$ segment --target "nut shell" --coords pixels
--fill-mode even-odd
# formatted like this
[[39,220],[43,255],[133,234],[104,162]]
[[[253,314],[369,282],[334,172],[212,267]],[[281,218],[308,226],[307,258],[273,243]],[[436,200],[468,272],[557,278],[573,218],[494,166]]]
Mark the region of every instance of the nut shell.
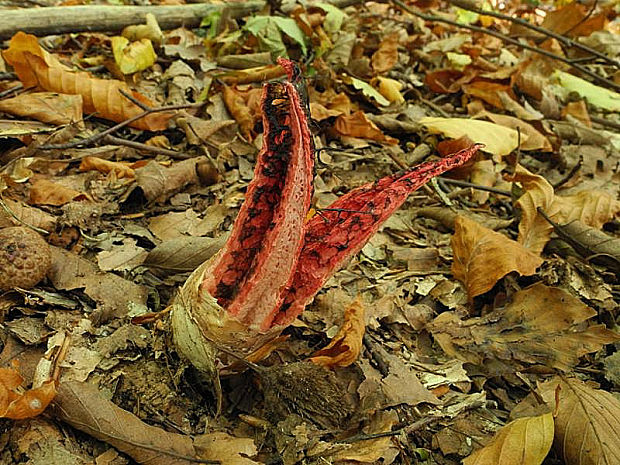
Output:
[[37,232],[25,227],[9,227],[0,230],[0,292],[16,288],[32,288],[44,278],[51,266],[51,253],[49,245]]

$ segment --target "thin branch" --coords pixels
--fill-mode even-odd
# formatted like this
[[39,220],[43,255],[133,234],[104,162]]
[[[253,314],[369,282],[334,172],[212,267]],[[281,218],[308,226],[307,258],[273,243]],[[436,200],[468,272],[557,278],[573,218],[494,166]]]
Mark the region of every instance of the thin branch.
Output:
[[187,104],[164,106],[156,108],[149,108],[141,113],[94,135],[87,138],[63,144],[49,144],[38,147],[41,150],[67,149],[88,146],[94,144],[109,135],[152,113],[176,110],[190,108],[197,108],[203,106],[204,103]]
[[564,63],[581,72],[617,91],[620,91],[620,85],[595,73],[584,67],[573,62],[569,59],[540,48],[523,43],[518,40],[496,31],[486,28],[472,25],[462,24],[455,21],[437,16],[429,15],[419,12],[408,6],[400,0],[389,0],[394,4],[403,10],[426,21],[443,23],[451,25],[455,27],[469,30],[493,36],[505,42],[516,46]]
[[483,10],[472,5],[469,2],[461,0],[449,0],[453,5],[466,10],[474,12],[480,15],[489,16],[508,21],[525,27],[557,40],[566,46],[577,48],[599,58],[616,67],[620,67],[620,62],[590,47],[572,39],[543,27],[533,24],[521,18],[507,15],[490,10]]
[[193,158],[192,156],[184,153],[159,147],[153,146],[138,142],[128,140],[109,135],[104,138],[105,142],[115,145],[120,145],[130,147],[142,151],[146,151],[161,155],[168,156],[174,159],[186,159]]
[[23,84],[20,83],[12,87],[1,92],[0,93],[0,98],[4,98],[6,96],[10,95],[10,94],[19,90],[23,88]]
[[440,181],[444,183],[454,185],[460,187],[471,188],[483,191],[491,192],[496,194],[510,197],[512,193],[497,188],[475,184],[468,182],[449,178],[439,177]]

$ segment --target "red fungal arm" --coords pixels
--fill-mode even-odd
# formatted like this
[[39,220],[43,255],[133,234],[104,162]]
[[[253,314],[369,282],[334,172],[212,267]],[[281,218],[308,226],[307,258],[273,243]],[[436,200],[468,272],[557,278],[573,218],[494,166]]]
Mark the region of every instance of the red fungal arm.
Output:
[[405,172],[384,178],[374,183],[365,185],[350,192],[337,200],[325,211],[315,216],[307,223],[304,243],[294,276],[281,309],[275,316],[272,325],[287,324],[297,317],[329,278],[352,256],[358,252],[391,214],[402,205],[409,195],[434,177],[461,165],[471,158],[481,146],[477,144],[435,162],[423,163]]

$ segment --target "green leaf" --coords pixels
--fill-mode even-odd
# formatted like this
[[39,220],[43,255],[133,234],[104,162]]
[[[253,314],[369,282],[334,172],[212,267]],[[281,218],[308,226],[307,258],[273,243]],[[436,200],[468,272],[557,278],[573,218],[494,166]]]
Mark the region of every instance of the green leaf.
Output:
[[611,111],[620,111],[620,94],[590,83],[582,79],[557,69],[552,75],[552,79],[558,82],[560,86],[570,92],[575,92],[583,98],[587,99],[588,103],[601,108]]
[[223,13],[219,11],[215,11],[210,14],[204,17],[201,22],[200,27],[206,29],[206,38],[215,38],[217,34],[218,29],[222,14]]
[[272,16],[255,16],[247,20],[245,29],[262,41],[263,50],[269,51],[276,56],[288,56],[280,32],[282,32],[299,44],[304,54],[307,53],[306,37],[303,32],[292,18],[288,18]]
[[353,77],[349,77],[351,85],[355,88],[362,91],[362,92],[366,97],[371,98],[377,101],[380,105],[389,106],[390,102],[384,97],[375,89],[366,82]]
[[325,20],[323,25],[326,32],[332,34],[340,30],[343,22],[347,15],[341,10],[335,6],[327,3],[320,2],[312,4],[315,6],[323,10],[326,14]]

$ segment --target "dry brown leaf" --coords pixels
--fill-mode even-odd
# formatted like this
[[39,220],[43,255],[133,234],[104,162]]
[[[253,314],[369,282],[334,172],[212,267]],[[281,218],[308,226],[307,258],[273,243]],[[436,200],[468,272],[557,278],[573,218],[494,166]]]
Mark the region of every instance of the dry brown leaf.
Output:
[[[12,65],[24,87],[38,87],[44,90],[66,94],[74,94],[81,95],[83,99],[84,111],[90,113],[97,113],[98,116],[118,122],[122,122],[143,112],[141,108],[130,101],[120,93],[121,90],[132,96],[147,106],[154,107],[153,102],[137,92],[133,91],[122,81],[98,79],[85,72],[74,72],[60,63],[57,58],[43,50],[34,35],[19,32],[11,39],[8,49],[2,52],[5,60]],[[130,124],[134,128],[154,131],[166,129],[168,121],[173,114],[160,112],[150,114]]]
[[137,183],[142,190],[147,201],[164,201],[174,194],[182,190],[185,186],[195,184],[200,184],[199,170],[199,166],[206,163],[210,163],[207,158],[203,156],[197,157],[175,163],[169,167],[165,167],[154,161],[149,162],[146,166],[136,169],[135,171]]
[[541,208],[550,217],[554,219],[557,212],[557,208],[554,204],[554,190],[550,183],[540,175],[536,175],[519,165],[516,169],[515,175],[510,178],[509,181],[521,183],[525,192],[517,201],[516,205],[521,211],[521,220],[519,224],[519,233],[517,241],[535,254],[540,254],[550,237],[553,227],[538,213],[537,208]]
[[3,198],[0,202],[0,228],[11,226],[17,226],[25,224],[51,232],[55,229],[57,218],[44,211],[37,208],[26,205],[21,202]]
[[131,167],[132,163],[124,162],[116,162],[99,158],[100,157],[88,156],[82,159],[79,169],[84,172],[94,170],[107,174],[113,172],[117,178],[135,178],[135,170]]
[[587,106],[584,100],[580,100],[575,102],[568,102],[562,110],[561,115],[565,118],[569,115],[574,118],[575,118],[585,125],[587,127],[591,129],[592,125],[590,117]]
[[464,81],[468,81],[471,77],[466,76],[460,71],[448,69],[431,72],[425,74],[425,83],[433,93],[454,93],[459,92]]
[[544,399],[555,412],[555,430],[554,447],[566,464],[575,465],[616,465],[620,463],[620,402],[613,394],[599,389],[595,389],[574,378],[563,378],[557,377],[549,382],[542,385],[539,390]]
[[[471,168],[470,180],[473,184],[491,187],[494,186],[497,179],[497,175],[495,171],[495,166],[492,160],[481,160],[474,163]],[[474,189],[471,195],[473,200],[479,204],[484,204],[488,199],[491,193],[476,189]]]
[[136,416],[122,409],[102,396],[96,387],[87,383],[75,381],[66,381],[60,385],[58,394],[54,402],[54,412],[58,418],[93,437],[106,442],[130,456],[139,463],[147,463],[151,465],[188,465],[197,463],[194,459],[198,458],[190,437],[186,435],[171,433],[143,422]]
[[394,145],[398,144],[398,140],[385,134],[371,121],[367,117],[363,111],[358,111],[348,116],[342,115],[336,119],[334,126],[335,131],[341,135],[367,139],[389,144]]
[[327,346],[316,352],[310,359],[314,363],[329,368],[349,366],[356,361],[361,351],[365,329],[364,304],[359,296],[348,307],[345,311],[343,323],[337,334]]
[[85,293],[98,304],[97,311],[101,313],[97,316],[104,319],[114,315],[122,318],[131,310],[146,309],[146,302],[148,294],[147,288],[124,279],[114,274],[101,272],[95,264],[72,253],[56,247],[51,247],[52,255],[52,267],[47,276],[57,290],[69,290],[83,288]]
[[576,2],[565,5],[561,8],[548,12],[543,21],[542,26],[554,32],[572,37],[584,36],[588,36],[593,32],[602,29],[605,25],[606,19],[604,14],[600,14],[591,16],[591,12],[585,5]]
[[546,179],[539,175],[535,175],[519,165],[514,176],[508,180],[521,182],[525,192],[516,202],[522,214],[519,230],[518,242],[535,253],[540,254],[550,237],[554,227],[536,210],[540,208],[554,221],[567,223],[578,219],[590,227],[599,228],[617,216],[620,211],[620,202],[608,193],[601,191],[584,191],[568,196],[555,196],[553,188]]
[[226,107],[237,123],[243,136],[248,140],[252,140],[252,132],[254,125],[254,119],[242,96],[235,91],[230,86],[224,85],[222,94]]
[[540,465],[547,455],[553,443],[554,431],[554,423],[552,413],[549,412],[539,416],[519,418],[507,424],[498,431],[491,442],[484,447],[479,449],[463,460],[463,465]]
[[511,86],[494,82],[484,81],[477,81],[462,86],[463,91],[467,94],[481,99],[482,100],[499,109],[506,109],[499,95],[500,92],[504,92],[516,101],[516,97],[513,92]]
[[388,71],[393,68],[398,61],[398,35],[396,32],[385,37],[381,42],[377,51],[372,56],[372,66],[375,73],[383,73]]
[[0,100],[0,111],[14,115],[30,118],[46,123],[61,125],[82,120],[82,97],[79,95],[61,94],[49,92],[37,92],[39,93],[22,94],[12,98]]
[[249,438],[241,438],[235,437],[223,432],[214,432],[197,436],[194,441],[194,445],[201,458],[205,460],[216,460],[223,464],[232,465],[258,465],[262,463],[253,460],[249,458],[257,455],[258,451],[253,439]]
[[497,281],[510,272],[515,271],[524,276],[532,275],[536,272],[536,268],[543,263],[541,259],[516,242],[499,233],[494,232],[463,216],[458,216],[455,222],[455,231],[451,242],[454,254],[454,261],[452,267],[454,277],[463,282],[471,299],[488,291],[495,285]]
[[584,326],[583,322],[597,315],[595,311],[565,291],[538,283],[515,294],[511,303],[502,309],[496,309],[484,316],[472,318],[462,321],[454,312],[443,313],[427,326],[446,353],[459,359],[494,369],[506,370],[506,364],[512,369],[521,369],[527,364],[539,364],[565,371],[570,370],[582,355],[600,350],[602,346],[620,340],[620,336],[602,325]]
[[269,65],[253,68],[240,70],[228,73],[224,75],[218,76],[221,81],[228,84],[248,84],[256,82],[262,82],[279,78],[285,75],[284,69],[278,65]]
[[75,190],[53,182],[46,179],[37,179],[32,184],[30,191],[30,197],[29,202],[34,205],[45,205],[60,206],[75,200],[91,200],[88,194],[80,192]]

